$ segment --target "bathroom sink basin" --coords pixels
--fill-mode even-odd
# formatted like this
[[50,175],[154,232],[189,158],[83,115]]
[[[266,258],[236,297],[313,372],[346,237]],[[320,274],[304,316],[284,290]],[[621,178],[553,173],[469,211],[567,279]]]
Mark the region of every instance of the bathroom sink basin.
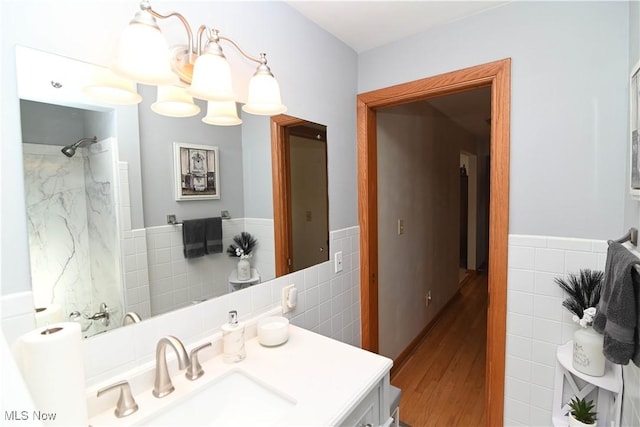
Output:
[[203,389],[184,399],[176,402],[163,409],[157,414],[145,420],[141,425],[183,426],[187,425],[232,427],[249,426],[254,427],[275,425],[297,403],[294,399],[272,388],[240,370],[232,370],[215,379]]

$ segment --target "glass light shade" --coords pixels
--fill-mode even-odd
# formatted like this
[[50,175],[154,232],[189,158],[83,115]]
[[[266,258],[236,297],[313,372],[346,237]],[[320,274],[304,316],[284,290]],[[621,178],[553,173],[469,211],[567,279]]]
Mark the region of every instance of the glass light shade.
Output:
[[237,115],[236,103],[233,101],[226,101],[222,102],[208,101],[207,114],[202,120],[204,123],[214,125],[225,126],[229,126],[241,124],[242,120]]
[[206,51],[196,59],[194,66],[192,83],[186,91],[195,98],[211,101],[235,101],[235,95],[232,88],[231,72],[230,67],[224,56],[208,53]]
[[277,80],[271,75],[267,73],[257,73],[250,79],[248,94],[248,101],[242,108],[245,112],[258,115],[274,115],[284,113],[287,108],[281,103],[280,90]]
[[116,52],[116,58],[114,63],[111,67],[113,71],[121,76],[140,83],[151,85],[168,85],[176,83],[178,79],[171,69],[170,62],[170,54],[166,40],[158,27],[136,22],[131,22],[121,34]]
[[126,105],[136,104],[141,102],[142,98],[137,92],[136,86],[135,82],[118,76],[108,69],[104,69],[91,76],[91,81],[89,85],[82,88],[82,93],[90,98],[107,104]]
[[189,96],[184,88],[176,86],[158,86],[157,91],[157,101],[151,105],[151,109],[158,114],[171,117],[188,117],[196,115],[200,112],[200,107],[195,104],[191,96]]

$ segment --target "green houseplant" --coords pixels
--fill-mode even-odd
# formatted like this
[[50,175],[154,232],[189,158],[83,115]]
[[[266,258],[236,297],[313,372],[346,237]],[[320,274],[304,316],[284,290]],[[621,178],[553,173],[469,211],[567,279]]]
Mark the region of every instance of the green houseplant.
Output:
[[586,401],[583,397],[581,400],[574,396],[568,404],[570,408],[569,415],[569,427],[574,427],[595,426],[597,418],[597,413],[594,409],[594,405],[593,401]]

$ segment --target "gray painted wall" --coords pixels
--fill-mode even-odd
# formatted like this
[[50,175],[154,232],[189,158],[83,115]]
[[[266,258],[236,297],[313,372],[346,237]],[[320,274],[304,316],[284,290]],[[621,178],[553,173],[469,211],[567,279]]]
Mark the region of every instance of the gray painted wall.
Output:
[[[194,27],[206,22],[215,26],[238,42],[250,53],[267,52],[270,67],[280,82],[283,100],[288,107],[288,114],[328,126],[328,145],[330,216],[331,230],[357,225],[356,172],[356,131],[355,108],[357,56],[354,51],[285,4],[278,2],[236,2],[154,1],[153,6],[161,12],[180,11]],[[30,290],[27,236],[24,206],[19,109],[16,85],[14,47],[18,44],[101,65],[107,65],[119,33],[137,10],[137,2],[123,0],[80,2],[69,0],[50,2],[27,0],[18,2],[2,2],[1,30],[2,66],[1,93],[1,128],[2,142],[0,150],[1,185],[2,294]],[[230,48],[226,48],[226,53],[234,71],[236,91],[242,100],[247,96],[245,87],[255,68],[253,64],[244,61]],[[176,21],[161,23],[170,44],[184,43],[184,31]],[[99,17],[100,24],[97,28],[94,20],[87,17]],[[159,185],[157,191],[172,191]],[[157,167],[171,168],[171,164]]]
[[358,90],[364,92],[504,58],[512,57],[510,205],[510,233],[608,239],[618,236],[624,229],[625,166],[627,159],[629,4],[625,2],[514,2],[359,55]]
[[244,113],[240,116],[243,120],[242,129],[243,165],[244,197],[245,217],[252,218],[273,218],[273,200],[272,177],[270,122],[270,117],[253,115]]
[[[377,127],[378,143],[377,147],[378,173],[381,178],[378,183],[378,234],[380,251],[379,268],[379,324],[380,354],[396,359],[452,297],[459,287],[458,276],[459,270],[460,150],[476,153],[475,138],[425,102],[384,109],[379,111]],[[404,234],[397,235],[397,222],[404,219]],[[432,291],[432,302],[426,307],[425,296],[428,291]]]
[[[144,209],[144,226],[149,227],[166,225],[166,214],[176,214],[178,220],[191,219],[220,216],[221,210],[228,210],[232,217],[244,217],[241,126],[214,126],[203,123],[201,119],[206,113],[206,102],[196,100],[201,109],[201,114],[186,118],[175,118],[158,115],[150,109],[150,105],[155,102],[156,92],[155,87],[139,85],[139,93],[144,97],[138,108],[139,116],[143,203]],[[217,147],[219,151],[219,161],[220,199],[176,201],[174,191],[174,165],[173,142],[187,143]]]
[[[640,60],[640,1],[631,1],[629,5],[629,75],[634,67]],[[632,199],[627,192],[625,195],[625,229],[632,227],[640,228],[640,203]],[[626,188],[629,188],[630,182],[630,171],[629,167],[630,162],[628,157],[626,168]],[[627,127],[627,133],[631,130]]]

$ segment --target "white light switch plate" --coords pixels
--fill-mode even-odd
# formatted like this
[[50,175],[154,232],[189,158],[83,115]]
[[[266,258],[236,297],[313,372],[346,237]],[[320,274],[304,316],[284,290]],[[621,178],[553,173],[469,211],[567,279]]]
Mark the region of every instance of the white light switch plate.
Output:
[[341,272],[343,269],[343,261],[342,252],[340,251],[335,253],[335,273]]

